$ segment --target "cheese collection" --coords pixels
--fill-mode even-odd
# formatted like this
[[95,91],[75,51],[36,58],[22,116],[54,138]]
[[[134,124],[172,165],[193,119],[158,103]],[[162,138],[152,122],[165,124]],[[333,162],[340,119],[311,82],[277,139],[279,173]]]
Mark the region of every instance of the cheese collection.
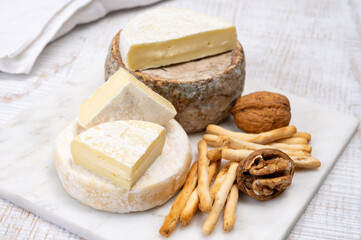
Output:
[[[100,210],[119,213],[145,210],[162,204],[175,194],[184,183],[192,160],[189,140],[182,126],[189,132],[201,130],[210,123],[216,123],[228,117],[230,109],[243,90],[245,67],[243,51],[238,41],[235,26],[227,21],[211,16],[183,9],[156,9],[140,14],[128,23],[112,45],[111,51],[116,53],[106,62],[107,81],[94,92],[79,108],[78,117],[69,124],[60,134],[56,141],[55,163],[59,177],[66,191],[77,200],[89,206]],[[147,75],[145,71],[163,72],[174,78],[164,79],[159,75]],[[176,115],[181,125],[174,119]],[[200,77],[195,81],[193,77]]]
[[104,123],[84,131],[75,137],[71,145],[71,150],[74,162],[85,167],[99,176],[103,176],[129,190],[135,182],[142,176],[145,171],[162,152],[165,139],[165,128],[159,125],[149,122],[129,120],[127,121],[117,121]]
[[[135,17],[113,39],[105,64],[105,81],[80,107],[77,117],[61,132],[56,141],[55,164],[60,179],[66,191],[74,198],[88,206],[104,211],[121,213],[146,210],[164,203],[182,188],[158,232],[167,238],[175,230],[178,222],[185,226],[189,224],[198,209],[207,215],[201,231],[206,235],[211,234],[224,208],[223,226],[225,231],[231,231],[235,224],[239,190],[256,200],[264,201],[277,197],[291,185],[295,167],[310,168],[320,168],[321,162],[311,156],[312,147],[308,145],[311,135],[297,130],[294,126],[288,126],[291,117],[289,99],[276,93],[258,92],[240,98],[243,90],[245,77],[245,64],[243,48],[238,41],[235,26],[219,18],[183,9],[170,9],[149,10]],[[189,139],[186,133],[204,130],[208,131],[198,143],[198,158],[190,168],[192,157]],[[231,110],[234,115],[234,120],[240,128],[250,133],[234,132],[215,125],[228,117]],[[221,168],[222,160],[231,161]],[[280,110],[279,104],[287,106]],[[254,118],[259,124],[255,127]]]
[[119,47],[122,59],[127,68],[131,70],[136,70],[159,67],[176,63],[184,62],[228,51],[234,49],[236,44],[237,38],[236,30],[234,25],[226,21],[216,17],[184,9],[166,8],[147,11],[133,18],[123,29],[119,40]]

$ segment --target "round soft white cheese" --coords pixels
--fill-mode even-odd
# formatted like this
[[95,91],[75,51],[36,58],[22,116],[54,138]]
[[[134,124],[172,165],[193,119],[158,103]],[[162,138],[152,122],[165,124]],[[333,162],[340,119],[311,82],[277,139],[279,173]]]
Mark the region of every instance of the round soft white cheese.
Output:
[[183,129],[176,120],[171,120],[165,125],[166,131],[166,139],[162,153],[145,172],[143,176],[138,180],[130,190],[124,188],[111,182],[105,178],[96,175],[84,168],[78,165],[73,161],[70,149],[70,145],[74,137],[84,130],[79,124],[76,118],[60,133],[56,141],[55,160],[56,170],[65,189],[71,196],[84,204],[99,210],[111,212],[116,212],[121,213],[146,210],[162,204],[174,195],[184,183],[192,159],[190,143],[187,135]]

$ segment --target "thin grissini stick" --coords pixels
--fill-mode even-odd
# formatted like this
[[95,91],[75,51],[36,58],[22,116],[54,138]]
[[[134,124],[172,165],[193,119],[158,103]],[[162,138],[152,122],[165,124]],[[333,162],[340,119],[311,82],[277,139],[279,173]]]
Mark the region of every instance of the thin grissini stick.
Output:
[[226,231],[230,231],[233,227],[235,223],[236,219],[236,212],[238,200],[238,194],[239,194],[237,185],[235,184],[233,184],[227,199],[224,211],[224,230]]
[[159,230],[159,233],[164,236],[167,237],[172,233],[176,226],[179,219],[180,215],[184,208],[189,197],[195,188],[197,183],[197,178],[198,162],[196,161],[192,166],[190,171],[187,176],[185,183],[182,189],[176,198],[168,214],[165,218],[163,224]]
[[291,158],[295,163],[296,168],[310,168],[310,169],[314,168],[318,168],[321,166],[321,162],[317,159],[313,157],[309,156],[290,156]]
[[222,135],[233,138],[249,142],[263,144],[275,141],[281,139],[290,137],[294,135],[297,131],[296,127],[294,126],[288,126],[276,129],[270,131],[257,134],[249,134],[237,132],[235,132],[228,130],[216,125],[210,125],[207,126],[206,132],[209,133],[217,135]]
[[207,217],[207,218],[202,228],[203,233],[207,235],[211,233],[214,227],[218,220],[220,214],[222,210],[229,192],[236,178],[236,170],[238,166],[238,163],[234,162],[232,162],[228,170],[226,177],[223,182],[220,188],[215,197],[215,201],[214,202],[211,210]]
[[240,162],[245,160],[252,152],[254,152],[253,150],[237,149],[239,150],[233,149],[226,149],[222,151],[222,158],[228,160]]
[[[223,159],[237,162],[244,161],[253,151],[249,150],[239,149],[226,149],[222,151],[222,157]],[[297,156],[289,155],[290,158],[294,161],[297,168],[317,168],[321,166],[321,162],[317,159],[312,157],[313,156]]]
[[240,132],[236,132],[229,130],[226,129],[217,125],[211,124],[207,126],[206,131],[208,133],[216,135],[223,135],[240,139],[247,141],[255,135],[256,134],[249,134]]
[[210,164],[208,168],[209,180],[209,186],[212,183],[218,172],[221,164],[221,160],[217,160],[219,161],[214,161]]
[[229,146],[231,138],[227,136],[223,135],[218,136],[218,135],[209,134],[205,134],[204,136],[203,134],[203,140],[205,140],[207,144],[207,145],[218,148],[221,148]]
[[222,147],[223,145],[223,144],[220,140],[219,136],[211,134],[207,134],[203,135],[203,140],[205,140],[209,146],[216,147]]
[[[186,226],[189,224],[198,208],[199,198],[197,189],[198,188],[194,189],[187,202],[180,216],[180,222],[182,226]],[[208,168],[209,178],[209,185],[212,182],[219,169],[221,161],[219,160],[220,161],[215,161],[210,164]]]
[[[229,138],[229,143],[228,147],[236,149],[242,149],[257,150],[267,148],[272,148],[277,149],[282,151],[288,155],[301,156],[310,156],[310,153],[302,151],[293,151],[278,147],[271,146],[252,143],[240,140],[239,139]],[[223,142],[228,142],[225,140],[223,140]]]
[[292,151],[302,151],[310,153],[312,152],[312,147],[308,145],[303,145],[295,144],[291,145],[283,143],[270,143],[266,145],[279,148]]
[[249,141],[250,142],[261,144],[263,144],[275,141],[280,139],[287,138],[292,136],[297,132],[297,128],[294,126],[287,126],[285,127],[284,127],[276,129],[266,132],[260,133],[252,137]]
[[197,188],[196,188],[189,197],[185,207],[184,208],[180,216],[180,222],[182,226],[186,226],[189,224],[198,208],[199,198]]
[[207,167],[208,169],[209,161],[206,155],[208,150],[207,144],[205,140],[201,140],[198,144],[199,159],[198,162],[198,190],[199,200],[200,202],[199,207],[202,212],[206,213],[210,211],[212,207],[212,201],[210,196],[209,187],[209,177]]
[[277,143],[292,144],[290,145],[294,144],[298,144],[307,145],[308,143],[307,139],[306,138],[298,137],[292,137],[288,138],[282,139],[272,142],[273,143]]
[[212,201],[213,203],[214,198],[226,176],[229,168],[230,167],[230,163],[227,163],[220,171],[217,175],[217,176],[211,188],[210,189],[210,193]]
[[207,154],[207,158],[211,161],[217,161],[222,159],[222,150],[225,148],[221,147],[218,147],[220,148],[215,148],[208,151]]
[[304,132],[297,132],[291,137],[304,138],[305,138],[308,142],[311,141],[311,134]]

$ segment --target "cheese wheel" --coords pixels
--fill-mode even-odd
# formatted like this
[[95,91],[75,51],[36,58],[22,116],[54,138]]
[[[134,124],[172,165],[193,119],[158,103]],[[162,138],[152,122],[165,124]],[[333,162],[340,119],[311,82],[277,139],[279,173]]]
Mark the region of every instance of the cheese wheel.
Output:
[[154,91],[161,95],[172,103],[177,111],[176,119],[188,133],[201,131],[209,124],[215,124],[219,123],[228,117],[230,110],[243,91],[245,78],[245,66],[246,66],[244,54],[241,44],[238,41],[235,49],[221,54],[183,63],[175,64],[158,68],[136,71],[129,70],[122,61],[119,49],[119,33],[113,38],[105,64],[105,81],[120,68],[124,68]]
[[71,142],[75,136],[84,130],[79,124],[76,118],[59,134],[56,141],[55,158],[56,169],[62,184],[67,192],[74,198],[84,204],[99,210],[111,212],[123,213],[135,211],[141,211],[149,209],[162,204],[174,195],[181,187],[184,183],[192,160],[190,143],[188,137],[180,125],[174,119],[169,121],[165,126],[166,130],[166,139],[162,153],[146,171],[142,177],[138,180],[130,190],[124,188],[111,182],[105,178],[98,176],[86,169],[78,165],[73,161],[70,149]]

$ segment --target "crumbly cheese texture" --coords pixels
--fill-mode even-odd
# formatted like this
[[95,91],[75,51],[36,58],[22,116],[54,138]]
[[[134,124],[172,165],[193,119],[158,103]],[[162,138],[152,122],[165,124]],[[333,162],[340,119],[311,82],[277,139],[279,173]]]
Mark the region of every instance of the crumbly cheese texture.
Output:
[[163,66],[192,60],[228,51],[235,48],[237,39],[236,29],[233,24],[217,17],[200,13],[185,9],[167,8],[160,8],[141,13],[129,22],[122,30],[120,34],[119,45],[122,60],[127,67],[132,70],[138,70]]
[[119,120],[130,120],[128,119],[148,121],[164,125],[175,116],[177,112],[172,104],[167,100],[149,88],[124,69],[121,68],[100,87],[85,101],[81,105],[78,116],[80,124],[85,128],[89,128],[102,123]]
[[74,161],[78,164],[98,175],[104,177],[117,184],[129,190],[146,170],[161,153],[164,145],[165,137],[165,128],[157,124],[149,122],[132,120],[120,121],[109,122],[98,125],[83,132],[76,136],[72,142],[71,146],[71,150]]
[[64,188],[71,196],[84,204],[99,210],[120,213],[136,211],[143,211],[162,204],[174,195],[184,183],[187,174],[189,170],[192,157],[188,136],[180,125],[173,119],[168,122],[165,126],[166,130],[166,138],[162,153],[145,172],[130,190],[118,185],[103,177],[97,175],[85,168],[75,163],[70,150],[71,143],[75,136],[86,130],[79,125],[78,119],[73,119],[64,129],[59,135],[56,140],[55,155],[55,166],[60,180]]

